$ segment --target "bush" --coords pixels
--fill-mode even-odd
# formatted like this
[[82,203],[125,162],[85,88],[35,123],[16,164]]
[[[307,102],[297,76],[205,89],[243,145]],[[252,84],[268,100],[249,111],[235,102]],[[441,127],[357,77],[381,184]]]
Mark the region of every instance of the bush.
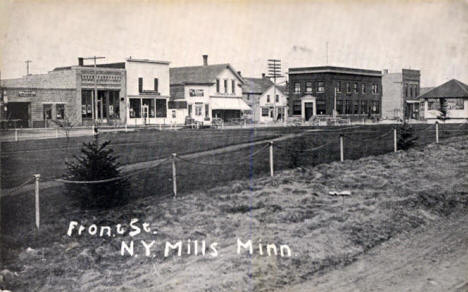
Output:
[[399,126],[397,131],[398,135],[397,144],[398,149],[402,150],[406,150],[414,146],[415,142],[418,139],[416,138],[414,129],[411,125],[405,122],[403,124]]
[[[118,157],[113,155],[113,149],[109,148],[110,141],[106,141],[100,145],[97,135],[93,141],[88,143],[84,143],[81,152],[82,156],[74,156],[74,160],[70,162],[66,162],[67,168],[66,179],[73,181],[94,181],[120,177]],[[92,184],[66,184],[67,191],[73,198],[77,200],[81,208],[86,209],[107,209],[116,206],[125,204],[128,199],[128,190],[129,184],[127,179],[124,178],[108,182]]]

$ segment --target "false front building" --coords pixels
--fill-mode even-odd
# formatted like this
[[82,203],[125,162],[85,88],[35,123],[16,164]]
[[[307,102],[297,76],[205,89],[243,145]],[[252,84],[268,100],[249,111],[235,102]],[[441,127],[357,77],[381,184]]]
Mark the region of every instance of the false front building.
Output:
[[[205,125],[210,125],[214,118],[220,118],[226,122],[243,117],[244,112],[252,110],[242,99],[242,85],[244,81],[240,75],[234,70],[230,64],[224,64],[208,65],[207,55],[204,55],[203,66],[197,66],[170,68],[170,89],[172,101],[181,103],[185,100],[187,108],[187,116],[199,123]],[[180,117],[178,117],[178,123],[180,123]]]
[[307,121],[315,116],[332,116],[335,109],[338,116],[352,119],[361,119],[365,117],[380,117],[381,113],[382,95],[382,75],[380,71],[339,67],[325,66],[319,67],[289,68],[288,72],[289,76],[289,112],[290,116],[300,117],[303,121]]

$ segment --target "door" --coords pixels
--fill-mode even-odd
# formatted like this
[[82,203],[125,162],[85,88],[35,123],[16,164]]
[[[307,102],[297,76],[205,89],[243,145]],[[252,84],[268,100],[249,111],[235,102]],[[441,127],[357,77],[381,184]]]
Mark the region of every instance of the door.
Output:
[[148,123],[149,111],[148,105],[143,105],[142,108],[142,116],[144,120],[144,124],[146,125]]
[[305,120],[308,121],[313,115],[313,102],[305,102],[304,107],[305,105]]

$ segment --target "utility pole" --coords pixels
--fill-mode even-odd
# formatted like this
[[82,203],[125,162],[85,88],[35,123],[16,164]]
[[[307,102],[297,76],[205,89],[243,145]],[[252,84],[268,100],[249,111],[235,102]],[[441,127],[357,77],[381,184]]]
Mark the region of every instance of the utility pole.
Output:
[[[281,60],[277,59],[268,59],[268,76],[266,77],[273,78],[274,88],[274,95],[273,99],[274,103],[274,120],[278,119],[277,118],[276,98],[276,79],[282,77],[281,72]],[[283,112],[282,118],[284,121],[284,114]]]
[[[93,124],[98,117],[97,112],[98,114],[97,105],[98,100],[97,93],[97,77],[96,60],[99,59],[105,59],[105,57],[100,57],[95,56],[91,57],[86,57],[82,59],[85,60],[90,60],[90,59],[94,60],[94,95],[92,99],[92,114]],[[103,114],[101,109],[101,116]]]
[[26,60],[25,63],[26,63],[27,75],[26,73],[27,76],[30,75],[29,72],[29,64],[33,61],[29,60]]
[[336,111],[337,105],[337,100],[336,102],[337,93],[337,89],[335,86],[334,91],[334,102],[333,117],[336,118],[337,114],[337,109]]

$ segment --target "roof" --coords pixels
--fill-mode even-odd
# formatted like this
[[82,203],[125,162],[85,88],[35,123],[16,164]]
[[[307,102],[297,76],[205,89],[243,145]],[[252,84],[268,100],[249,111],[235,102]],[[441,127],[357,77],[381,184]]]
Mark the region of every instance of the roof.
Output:
[[127,58],[126,61],[129,62],[135,62],[146,63],[159,64],[164,65],[168,65],[171,63],[167,61],[153,60],[147,59],[143,59]]
[[377,70],[373,70],[353,68],[344,67],[328,66],[320,66],[316,67],[306,67],[288,68],[288,75],[296,74],[317,73],[331,73],[352,74],[357,75],[378,76],[376,77],[382,76],[381,71]]
[[421,87],[420,90],[420,95],[422,95],[433,89],[435,87]]
[[215,64],[215,65],[179,67],[170,68],[170,81],[171,85],[178,84],[212,84],[216,82],[217,77],[223,70],[228,69],[239,79],[241,83],[245,83],[244,82],[243,78],[232,68],[230,64]]
[[261,94],[267,90],[267,89],[273,85],[273,83],[270,79],[266,78],[248,78],[244,77],[245,82],[243,86],[242,87],[243,93],[257,94]]
[[210,100],[212,110],[239,110],[243,111],[247,110],[251,110],[251,109],[245,102],[242,98],[224,97],[211,97]]
[[420,95],[419,98],[449,98],[464,97],[468,98],[468,85],[465,84],[455,79],[446,82],[439,86],[432,89],[425,93]]
[[[125,69],[125,62],[118,62],[114,63],[98,64],[96,64],[97,69],[98,68],[110,68],[121,69]],[[68,70],[69,70],[73,67],[94,67],[94,65],[92,64],[87,64],[89,65],[77,66],[79,65],[61,67],[57,67],[53,69],[53,71]]]

